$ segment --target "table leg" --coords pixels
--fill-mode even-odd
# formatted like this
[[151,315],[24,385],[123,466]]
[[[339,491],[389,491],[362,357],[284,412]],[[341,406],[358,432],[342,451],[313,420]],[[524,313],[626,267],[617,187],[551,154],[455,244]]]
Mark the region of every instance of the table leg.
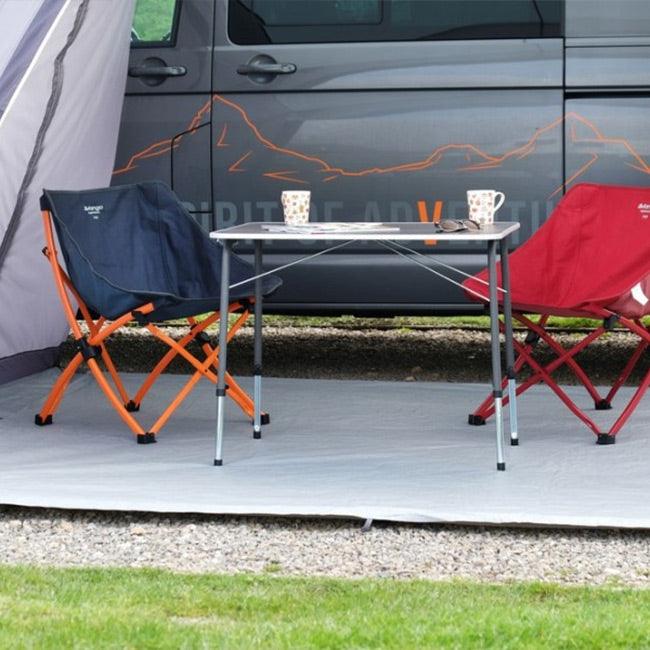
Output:
[[214,466],[219,466],[223,464],[222,453],[222,448],[224,424],[224,414],[226,390],[225,377],[227,362],[227,343],[228,321],[230,253],[232,244],[229,240],[225,240],[223,244],[221,276],[219,344],[219,359],[217,385],[216,393],[217,397],[217,416]]
[[506,373],[508,380],[509,419],[510,425],[510,444],[514,446],[519,445],[518,430],[517,399],[516,394],[516,378],[513,339],[512,307],[511,303],[509,259],[508,246],[508,238],[504,238],[500,243],[500,252],[502,275],[502,282],[504,291],[503,306],[505,331],[506,351]]
[[261,438],[261,391],[262,369],[262,278],[259,277],[262,272],[262,240],[255,240],[255,273],[256,277],[255,282],[254,325],[254,405],[253,436],[256,440]]
[[499,314],[497,292],[496,253],[497,241],[488,241],[488,257],[489,291],[490,302],[489,306],[490,314],[491,345],[493,394],[495,409],[497,460],[497,470],[505,470],[503,431],[501,376],[500,342],[499,335]]

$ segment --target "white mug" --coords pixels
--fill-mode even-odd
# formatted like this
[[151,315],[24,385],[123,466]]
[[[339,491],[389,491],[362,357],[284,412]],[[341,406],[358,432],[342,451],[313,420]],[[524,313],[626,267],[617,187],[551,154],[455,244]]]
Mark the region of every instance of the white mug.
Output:
[[303,225],[308,223],[309,219],[310,202],[311,192],[309,191],[291,190],[293,191],[283,191],[281,195],[281,201],[283,208],[284,218],[286,225]]
[[[487,225],[494,223],[494,214],[503,204],[505,200],[505,195],[501,192],[493,190],[467,190],[467,197],[469,213],[469,218],[477,222],[481,225]],[[495,206],[495,198],[500,197],[499,201]]]

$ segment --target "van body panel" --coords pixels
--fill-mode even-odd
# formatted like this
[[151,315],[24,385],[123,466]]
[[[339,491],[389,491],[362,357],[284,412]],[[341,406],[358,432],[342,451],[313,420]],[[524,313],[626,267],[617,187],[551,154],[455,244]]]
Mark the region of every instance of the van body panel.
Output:
[[565,7],[565,34],[567,38],[591,38],[606,37],[615,39],[627,37],[650,36],[650,3],[646,0],[566,0]]
[[[213,107],[214,132],[222,135],[222,145],[214,152],[216,224],[218,229],[246,221],[277,221],[283,219],[279,197],[282,189],[309,188],[312,192],[312,219],[327,221],[364,220],[386,222],[421,220],[420,205],[424,205],[427,219],[432,219],[436,202],[440,202],[440,218],[466,217],[466,191],[468,187],[498,187],[509,197],[499,214],[500,219],[522,221],[521,236],[528,236],[543,220],[562,193],[562,94],[560,90],[500,91],[419,91],[410,92],[372,91],[349,95],[340,92],[296,93],[217,94]],[[361,306],[384,300],[391,303],[433,303],[432,294],[442,302],[460,304],[467,302],[459,288],[372,245],[356,243],[345,251],[356,251],[356,255],[336,255],[334,267],[310,265],[309,270],[286,271],[285,284],[269,301],[296,304],[309,300],[327,303],[336,295],[336,301]],[[457,253],[459,246],[414,244],[411,248],[442,255]],[[267,262],[274,263],[273,256],[288,253],[286,242],[268,242],[265,246]],[[289,244],[295,253],[314,251],[318,245],[308,241]],[[466,244],[460,250],[473,252]]]
[[[213,153],[216,225],[220,228],[251,220],[281,220],[280,193],[283,189],[312,189],[312,217],[318,220],[418,221],[418,201],[426,201],[428,214],[434,209],[434,201],[443,201],[441,217],[466,217],[466,188],[498,186],[508,198],[499,215],[501,219],[525,219],[533,200],[546,204],[562,194],[562,94],[561,90],[437,91],[420,90],[408,93],[394,91],[302,93],[215,94],[213,104],[213,129],[220,144]],[[522,222],[522,237],[531,234],[531,224]]]
[[[368,245],[366,250],[353,254],[337,252],[321,256],[309,261],[307,266],[297,265],[283,271],[284,284],[268,303],[270,311],[327,313],[336,312],[350,313],[423,314],[436,312],[469,313],[480,313],[483,309],[481,305],[468,303],[461,291],[450,293],[448,281],[413,264],[406,263],[395,254],[381,253],[382,249]],[[448,265],[460,267],[472,275],[485,267],[485,253],[476,251],[469,253],[465,251],[456,254],[449,252],[440,258]],[[293,261],[297,256],[295,252],[273,253],[265,246],[264,262],[271,268]],[[435,272],[450,275],[449,271],[433,264],[429,262]],[[465,277],[453,273],[454,281],[462,282]],[[243,258],[253,261],[253,255],[243,254]],[[318,300],[310,299],[316,290]],[[443,300],[442,296],[448,296],[449,302]],[[239,246],[236,251],[241,254]]]
[[[166,65],[187,67],[187,74],[152,85],[140,78],[129,78],[114,184],[158,178],[168,181],[206,230],[254,220],[281,221],[280,192],[285,189],[310,189],[314,221],[366,220],[390,222],[466,217],[466,189],[492,188],[506,192],[506,201],[497,218],[521,222],[515,246],[537,229],[567,189],[580,181],[643,185],[650,181],[648,119],[650,115],[650,2],[635,0],[565,0],[564,39],[551,30],[537,37],[346,42],[292,42],[239,45],[229,36],[228,0],[181,0],[174,41],[163,45],[132,48],[131,65],[140,65],[148,58],[160,58]],[[286,312],[410,313],[465,312],[477,309],[455,285],[371,244],[357,243],[351,247],[282,272],[285,284],[269,301],[268,309]],[[431,242],[410,247],[437,260],[472,274],[485,264],[480,248]],[[317,249],[312,242],[274,242],[265,247],[265,264],[270,268]],[[246,75],[237,69],[253,60],[295,65],[294,73],[271,75]],[[242,241],[237,252],[250,257],[253,248]],[[240,0],[248,11],[261,0]],[[463,273],[449,273],[456,282]]]
[[610,46],[592,47],[575,47],[567,48],[566,55],[566,88],[584,88],[633,87],[640,88],[650,86],[650,44],[643,46],[630,46],[614,47]]
[[[650,112],[650,97],[620,96],[611,97],[602,96],[571,99],[566,100],[566,109],[570,126],[566,132],[567,168],[582,170],[580,180],[586,182],[603,182],[620,185],[647,186],[650,182],[650,131],[648,127]],[[577,114],[581,120],[574,119]]]
[[[405,89],[492,88],[562,87],[563,45],[561,39],[531,39],[529,40],[420,42],[301,44],[245,46],[229,44],[215,46],[214,87],[218,92],[281,92],[285,91]],[[294,63],[297,69],[293,74],[279,75],[272,81],[259,83],[237,73],[237,68],[260,56],[268,56],[281,63]]]
[[[211,71],[213,51],[214,0],[184,1],[177,5],[176,24],[170,27],[175,40],[162,44],[132,44],[122,122],[112,183],[119,184],[159,179],[174,187],[198,221],[208,229],[212,225],[211,176]],[[180,76],[153,78],[131,76],[133,69],[144,65],[177,66],[185,67],[186,73]]]

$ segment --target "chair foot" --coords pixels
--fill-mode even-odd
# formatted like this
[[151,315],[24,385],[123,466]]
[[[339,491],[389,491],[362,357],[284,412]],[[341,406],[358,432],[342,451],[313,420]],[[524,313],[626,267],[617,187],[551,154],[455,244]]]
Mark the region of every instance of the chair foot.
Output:
[[596,444],[601,445],[611,445],[615,444],[616,440],[616,436],[608,434],[598,434]]
[[40,426],[44,426],[49,425],[53,423],[53,418],[52,414],[47,415],[44,419],[42,418],[40,414],[36,414],[34,420],[36,425]]
[[497,465],[497,470],[500,471],[505,471],[506,467],[506,466],[505,462],[498,462]]
[[125,404],[125,409],[129,412],[138,412],[140,408],[140,405],[135,403],[132,399],[129,402]]
[[137,444],[151,444],[157,442],[155,433],[148,432],[143,434],[137,434]]
[[254,429],[253,434],[253,438],[256,439],[261,439],[262,437],[261,431],[255,431]]
[[595,410],[610,410],[612,407],[610,402],[605,399],[600,400],[594,404]]
[[214,466],[222,466],[223,464],[223,460],[221,459],[214,459]]
[[270,424],[270,414],[268,413],[261,413],[261,425],[265,425]]
[[519,439],[517,438],[511,438],[510,441],[510,445],[513,446],[519,446]]
[[474,414],[469,414],[468,419],[468,424],[475,426],[483,425],[487,422],[483,416]]

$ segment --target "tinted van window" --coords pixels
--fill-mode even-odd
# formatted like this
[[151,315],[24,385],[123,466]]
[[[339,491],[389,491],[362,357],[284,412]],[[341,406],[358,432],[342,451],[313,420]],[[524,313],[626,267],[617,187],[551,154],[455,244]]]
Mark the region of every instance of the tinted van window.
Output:
[[562,0],[418,0],[230,0],[229,35],[232,41],[240,45],[342,42],[437,40],[557,37],[561,35]]

